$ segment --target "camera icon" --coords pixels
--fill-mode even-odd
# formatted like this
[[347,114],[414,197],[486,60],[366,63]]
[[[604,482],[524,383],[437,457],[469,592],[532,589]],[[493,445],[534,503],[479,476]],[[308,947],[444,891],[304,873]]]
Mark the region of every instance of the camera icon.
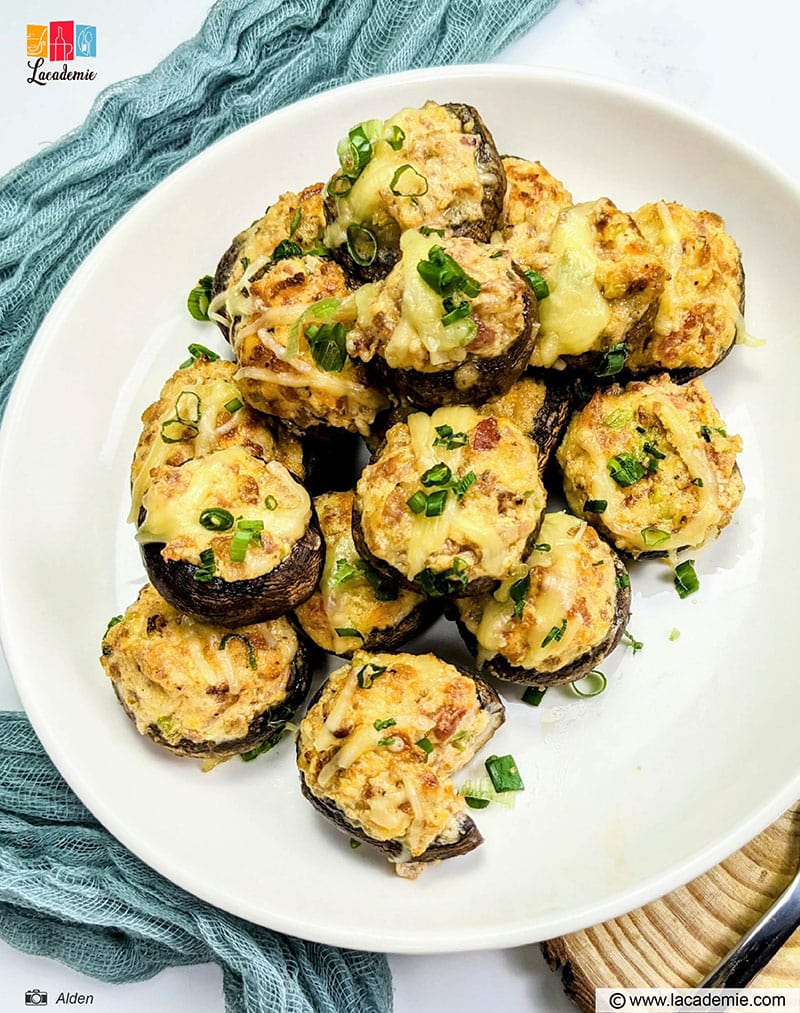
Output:
[[25,992],[25,1006],[43,1006],[48,1004],[48,993],[37,989],[33,989]]

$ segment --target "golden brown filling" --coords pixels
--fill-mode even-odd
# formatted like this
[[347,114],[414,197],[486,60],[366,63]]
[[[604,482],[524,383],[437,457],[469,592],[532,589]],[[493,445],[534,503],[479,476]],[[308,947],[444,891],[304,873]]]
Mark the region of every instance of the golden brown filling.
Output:
[[515,262],[526,268],[535,268],[541,272],[547,264],[546,255],[551,235],[557,223],[560,212],[572,205],[572,197],[561,182],[550,174],[540,163],[514,157],[504,157],[503,162],[507,178],[507,188],[502,232],[493,238],[501,241],[510,252]]

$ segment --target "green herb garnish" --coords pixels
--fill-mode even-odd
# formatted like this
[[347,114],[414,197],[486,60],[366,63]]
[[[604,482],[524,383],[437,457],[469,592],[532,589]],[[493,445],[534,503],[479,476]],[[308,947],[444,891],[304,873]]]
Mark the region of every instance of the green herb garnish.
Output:
[[413,579],[422,589],[424,593],[430,597],[457,596],[468,585],[467,564],[460,557],[456,557],[450,567],[437,573],[428,567],[416,575]]
[[511,585],[509,592],[510,599],[514,603],[513,614],[517,619],[522,617],[530,586],[530,574],[528,573]]
[[257,670],[257,663],[255,650],[249,638],[241,634],[232,632],[226,634],[221,638],[218,650],[225,650],[228,644],[232,640],[239,640],[245,647],[247,654],[249,667],[253,670]]
[[340,628],[334,628],[336,635],[343,638],[358,638],[363,642],[365,638],[361,632],[355,628],[351,627],[338,627]]
[[433,443],[433,447],[442,447],[448,450],[457,449],[466,445],[468,441],[467,433],[459,432],[454,433],[451,426],[446,424],[435,427],[437,435]]
[[505,756],[490,756],[485,762],[485,766],[493,785],[495,792],[500,793],[524,790],[524,785],[513,756],[509,754]]
[[626,629],[621,638],[623,643],[631,648],[634,655],[639,651],[643,649],[644,645],[643,642],[639,641]]
[[438,294],[442,296],[450,296],[459,291],[463,292],[467,297],[473,298],[479,294],[481,286],[479,282],[467,275],[458,263],[446,253],[441,246],[435,245],[430,248],[427,259],[419,262],[417,266],[417,271],[429,287]]
[[527,687],[522,695],[522,701],[527,704],[535,707],[539,706],[547,690],[546,687],[541,688],[530,686]]
[[377,678],[384,674],[387,670],[387,666],[380,666],[373,663],[367,663],[356,673],[357,682],[358,686],[363,689],[370,689]]
[[396,720],[393,718],[388,718],[383,720],[377,719],[374,721],[373,725],[374,729],[379,731],[396,725]]
[[375,234],[368,228],[359,224],[350,224],[346,231],[346,246],[354,262],[360,266],[369,266],[376,260],[378,249],[378,243]]
[[208,308],[212,298],[213,280],[213,276],[207,275],[200,278],[197,284],[190,292],[187,299],[187,307],[189,312],[194,319],[201,321],[209,321]]
[[655,547],[669,540],[671,536],[670,533],[658,528],[654,526],[649,526],[641,530],[641,536],[643,544],[649,548]]
[[607,462],[607,468],[612,479],[623,488],[632,485],[646,474],[646,468],[628,452],[622,452]]
[[601,694],[607,688],[607,679],[605,675],[598,670],[592,670],[582,678],[570,684],[571,690],[580,697],[585,698],[591,698]]
[[398,196],[414,198],[422,196],[428,192],[428,180],[411,165],[406,163],[398,168],[394,173],[390,183],[390,190],[393,195]]
[[694,568],[694,560],[687,560],[677,565],[675,569],[674,585],[681,600],[699,590],[700,584],[699,579]]
[[608,504],[607,500],[597,499],[599,500],[589,499],[585,501],[583,508],[584,512],[587,512],[595,514],[601,514],[606,511]]
[[559,642],[563,637],[567,627],[567,619],[563,618],[560,626],[553,626],[541,643],[541,647],[545,647],[554,641]]
[[450,483],[452,476],[451,469],[445,464],[440,462],[435,465],[424,472],[420,479],[421,484],[426,487],[435,486],[444,486]]
[[549,287],[546,280],[543,275],[536,271],[532,270],[524,271],[525,278],[539,301],[549,297]]
[[213,549],[209,548],[200,552],[200,565],[194,572],[193,579],[198,582],[209,582],[213,579],[216,572],[216,562]]
[[199,522],[206,530],[213,531],[226,531],[233,527],[234,521],[234,517],[228,510],[221,508],[209,508],[202,511],[199,517]]
[[342,323],[311,324],[306,328],[305,335],[315,363],[326,372],[340,372],[347,360],[346,341],[347,331]]
[[243,407],[243,402],[238,398],[234,398],[224,404],[225,409],[230,413],[228,414],[233,414],[237,411]]
[[627,357],[629,353],[629,348],[625,342],[621,342],[612,346],[603,353],[601,364],[601,369],[595,374],[600,378],[612,376],[620,372],[623,368]]

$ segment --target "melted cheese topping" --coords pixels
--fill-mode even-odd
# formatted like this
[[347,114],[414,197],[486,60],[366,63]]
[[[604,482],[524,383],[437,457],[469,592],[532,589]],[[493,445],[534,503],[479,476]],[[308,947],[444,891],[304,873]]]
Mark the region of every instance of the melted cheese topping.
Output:
[[[565,492],[570,509],[607,532],[616,546],[634,557],[650,550],[667,551],[699,546],[711,539],[728,523],[744,491],[735,456],[742,449],[741,437],[725,435],[725,427],[706,388],[698,379],[680,387],[663,376],[645,383],[635,382],[606,393],[599,392],[573,418],[556,456],[563,471]],[[621,486],[611,477],[608,462],[621,453],[631,454],[646,470],[653,459],[656,467],[628,486]],[[609,506],[600,516],[582,512],[586,499],[606,500]],[[656,460],[645,448],[645,442],[666,456]]]
[[[450,775],[467,763],[503,719],[482,709],[474,681],[433,655],[377,654],[358,651],[350,664],[332,673],[318,702],[311,708],[301,724],[298,739],[298,764],[309,789],[317,796],[332,801],[352,824],[377,841],[397,841],[413,857],[421,855],[464,810],[464,802],[451,785]],[[432,748],[428,754],[417,743],[425,738]],[[366,672],[363,689],[358,682],[358,672]],[[368,673],[379,671],[373,680]]]
[[[307,529],[311,516],[311,500],[306,491],[278,461],[264,463],[237,446],[173,467],[155,468],[142,500],[147,515],[137,534],[139,543],[166,543],[161,555],[168,560],[183,560],[200,566],[200,552],[212,548],[216,561],[216,576],[229,581],[249,579],[270,572],[286,558]],[[225,531],[209,531],[199,522],[203,511],[214,508],[226,510],[235,518],[263,522],[263,529],[252,536],[243,563],[230,560],[230,548],[237,524]],[[274,510],[265,504],[275,501]]]
[[[328,493],[316,498],[315,505],[326,548],[325,565],[318,590],[307,601],[296,608],[295,613],[303,628],[320,647],[335,654],[346,654],[360,647],[366,639],[372,640],[381,631],[392,631],[425,601],[423,597],[395,586],[395,597],[388,602],[377,599],[375,586],[364,574],[365,564],[353,545],[351,524],[353,491]],[[363,638],[337,635],[336,629],[358,629]],[[340,579],[344,564],[344,573],[348,566],[357,568],[346,580]]]
[[[301,479],[304,475],[302,444],[274,420],[265,418],[245,404],[231,413],[224,405],[242,401],[241,393],[233,378],[236,368],[234,363],[221,360],[211,362],[197,360],[190,366],[176,371],[165,384],[158,401],[148,407],[142,416],[144,426],[135,451],[131,469],[132,501],[129,522],[137,523],[143,495],[154,469],[164,466],[180,466],[188,460],[231,446],[242,446],[255,456],[280,461]],[[178,415],[189,423],[185,425],[175,420]]]
[[743,286],[739,250],[734,241],[726,232],[723,219],[707,211],[692,211],[676,203],[659,202],[643,206],[634,215],[637,225],[661,258],[668,276],[659,304],[651,338],[641,347],[634,349],[627,365],[635,369],[669,368],[710,368],[735,341],[743,294]]
[[[107,675],[113,680],[122,703],[134,719],[139,732],[147,735],[152,728],[173,746],[187,739],[190,743],[215,745],[245,739],[257,717],[286,699],[293,661],[298,649],[297,635],[286,618],[240,627],[234,631],[209,625],[178,613],[148,584],[143,588],[136,603],[127,610],[122,621],[111,628],[104,638],[101,662]],[[236,634],[220,649],[223,638],[232,631]],[[252,649],[253,668],[247,642]]]
[[552,233],[547,255],[548,266],[541,265],[551,293],[539,306],[541,331],[530,363],[536,366],[552,366],[562,356],[571,356],[602,350],[627,338],[654,305],[663,288],[664,270],[655,252],[642,236],[632,218],[618,209],[609,199],[576,205],[562,212]]
[[[388,405],[386,398],[369,384],[363,367],[346,358],[340,371],[325,371],[315,361],[306,336],[306,329],[313,324],[343,322],[351,312],[348,299],[349,290],[339,265],[314,257],[280,260],[249,286],[250,306],[234,329],[232,343],[240,367],[235,378],[248,402],[259,410],[288,420],[303,428],[323,423],[366,434],[376,414]],[[323,308],[315,312],[317,303]]]
[[[412,580],[426,567],[439,574],[451,567],[457,558],[466,564],[468,581],[487,576],[501,581],[511,573],[524,554],[527,541],[539,524],[546,497],[538,473],[538,455],[532,443],[508,418],[482,419],[472,407],[439,408],[431,415],[417,412],[388,431],[386,447],[363,472],[357,487],[363,532],[370,551]],[[455,480],[472,471],[477,479],[459,502],[450,490],[443,513],[435,518],[413,513],[406,502],[422,488],[420,477],[438,462],[448,465]],[[466,445],[451,450],[435,445],[438,427],[449,425],[454,433],[467,433]]]
[[[459,118],[444,106],[429,101],[422,109],[405,109],[385,122],[385,137],[395,125],[406,134],[401,147],[396,151],[382,138],[373,143],[373,156],[347,194],[335,200],[335,219],[326,229],[325,240],[329,246],[336,247],[345,244],[347,226],[354,223],[382,226],[392,221],[403,231],[427,224],[441,229],[484,218],[483,203],[486,185],[497,186],[499,179],[479,166],[477,154],[481,139],[477,133],[466,132]],[[392,194],[392,181],[398,168],[409,164],[427,182],[427,192],[417,196],[402,196],[404,190],[419,189],[403,185],[413,174],[408,170],[397,181],[394,187],[401,194]]]
[[[384,281],[375,285],[372,299],[362,305],[356,325],[348,336],[348,352],[366,362],[379,354],[393,369],[411,369],[427,372],[451,370],[469,356],[481,359],[499,357],[519,339],[526,327],[528,304],[527,284],[515,271],[508,253],[462,238],[444,240],[436,236],[424,236],[416,231],[407,231],[400,239],[401,259]],[[432,246],[442,246],[467,274],[480,284],[480,293],[470,300],[470,315],[445,326],[442,321],[445,311],[442,298],[423,279],[418,270],[419,262],[428,259]],[[459,295],[453,298],[457,302],[463,298]]]
[[[537,540],[550,546],[549,551],[534,551],[527,566],[522,566],[514,581],[529,575],[530,583],[521,616],[515,616],[515,604],[510,596],[511,578],[492,595],[460,600],[458,606],[462,621],[477,639],[479,665],[499,654],[511,665],[535,672],[555,672],[572,663],[603,642],[613,626],[617,593],[614,558],[608,546],[587,523],[563,512],[546,514]],[[553,629],[560,629],[565,622],[563,633],[558,639],[547,637]]]

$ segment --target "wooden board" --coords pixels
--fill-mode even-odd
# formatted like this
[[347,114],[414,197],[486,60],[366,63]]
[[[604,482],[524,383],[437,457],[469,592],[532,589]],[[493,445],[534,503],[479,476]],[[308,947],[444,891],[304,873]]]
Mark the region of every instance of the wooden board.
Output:
[[[583,1010],[594,1011],[594,989],[614,987],[695,987],[764,913],[785,888],[796,871],[800,857],[800,801],[756,839],[704,875],[664,897],[633,912],[585,930],[542,943],[543,952],[553,970],[560,971],[566,994]],[[753,987],[800,987],[800,929],[751,983]]]

